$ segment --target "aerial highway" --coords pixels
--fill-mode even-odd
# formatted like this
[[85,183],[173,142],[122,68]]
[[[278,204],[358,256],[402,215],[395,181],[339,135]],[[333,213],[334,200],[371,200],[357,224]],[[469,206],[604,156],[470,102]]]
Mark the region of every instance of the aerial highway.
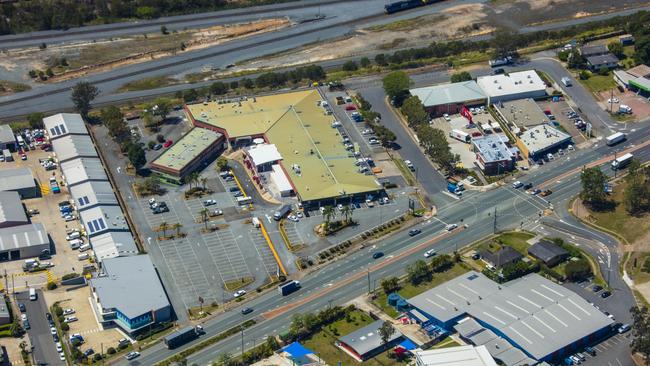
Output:
[[[615,151],[619,153],[630,151],[642,161],[650,161],[650,128],[644,127],[629,135],[628,141],[614,148],[606,146],[601,141],[596,148],[576,151],[530,172],[525,179],[540,187],[554,190],[551,196],[543,198],[511,188],[509,184],[487,192],[470,192],[460,200],[439,206],[437,215],[417,225],[423,232],[415,237],[409,237],[405,231],[382,240],[311,273],[301,281],[303,289],[286,297],[279,296],[275,291],[271,291],[236,307],[207,321],[203,325],[207,332],[205,337],[172,351],[159,344],[143,351],[141,357],[131,362],[132,366],[155,364],[212,335],[216,335],[248,319],[256,319],[258,323],[244,332],[244,348],[252,348],[254,339],[258,343],[267,336],[277,334],[288,327],[291,314],[315,311],[329,306],[342,304],[368,291],[383,277],[401,274],[409,263],[421,258],[424,251],[435,247],[440,253],[449,253],[468,245],[498,230],[522,228],[531,230],[549,223],[560,230],[585,239],[605,241],[611,251],[616,251],[616,242],[599,233],[595,234],[570,218],[566,210],[560,207],[565,204],[580,191],[581,187],[578,177],[583,166],[603,166],[603,171],[610,173],[609,165]],[[208,365],[223,352],[237,353],[241,351],[241,339],[239,334],[213,345],[189,357],[187,362]],[[615,295],[624,305],[617,308],[613,313],[619,321],[629,320],[628,305],[635,304],[630,292],[622,282],[614,265],[610,280],[615,290]],[[467,225],[451,232],[445,231],[445,224],[460,223]],[[246,305],[256,310],[251,314],[242,316],[238,310]],[[379,260],[372,260],[372,252],[382,250],[386,256]],[[542,213],[552,206],[556,211],[548,216]],[[117,364],[130,364],[122,360]]]

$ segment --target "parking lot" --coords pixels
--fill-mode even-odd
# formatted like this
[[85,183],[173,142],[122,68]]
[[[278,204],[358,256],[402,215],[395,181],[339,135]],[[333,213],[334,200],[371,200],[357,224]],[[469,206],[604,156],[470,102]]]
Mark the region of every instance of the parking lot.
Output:
[[59,355],[55,347],[55,343],[45,314],[49,311],[43,296],[43,292],[39,290],[37,293],[37,301],[29,301],[29,295],[27,291],[20,292],[16,294],[16,302],[24,304],[26,311],[25,313],[30,324],[30,328],[27,332],[33,346],[34,359],[38,362],[46,362],[53,365],[66,365],[64,361],[59,360]]
[[442,130],[447,138],[452,153],[459,155],[461,162],[465,168],[470,169],[475,168],[476,155],[472,150],[472,143],[466,143],[450,136],[451,130],[461,131],[473,137],[479,137],[484,134],[478,129],[479,124],[483,126],[491,125],[495,122],[491,115],[486,113],[476,113],[473,117],[474,125],[468,125],[468,120],[464,117],[458,114],[448,116],[449,121],[443,117],[433,118],[430,123],[431,127]]
[[554,122],[560,125],[562,129],[572,136],[573,141],[578,144],[587,140],[586,136],[583,130],[587,128],[575,124],[575,120],[569,117],[568,113],[573,112],[578,113],[572,109],[564,99],[556,101],[539,101],[537,103],[543,111],[549,111],[555,118]]

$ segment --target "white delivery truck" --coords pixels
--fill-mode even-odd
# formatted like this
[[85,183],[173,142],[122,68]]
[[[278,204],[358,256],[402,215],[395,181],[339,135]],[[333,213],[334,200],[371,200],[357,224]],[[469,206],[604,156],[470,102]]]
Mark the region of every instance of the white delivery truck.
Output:
[[471,138],[469,134],[465,132],[460,130],[454,129],[449,132],[449,136],[460,141],[465,143],[469,143]]
[[613,170],[618,170],[623,168],[629,164],[632,160],[633,159],[633,155],[629,153],[627,153],[620,157],[619,157],[613,161],[612,160],[611,166]]
[[627,135],[621,132],[616,132],[606,138],[606,143],[608,146],[612,146],[616,144],[625,140]]

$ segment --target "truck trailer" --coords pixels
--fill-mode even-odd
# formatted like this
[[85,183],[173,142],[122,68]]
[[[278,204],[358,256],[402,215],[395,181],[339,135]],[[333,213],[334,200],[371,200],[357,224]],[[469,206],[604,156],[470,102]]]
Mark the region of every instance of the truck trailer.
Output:
[[616,144],[625,140],[627,135],[621,132],[616,132],[606,138],[606,143],[608,146],[612,146]]
[[454,129],[449,132],[449,136],[460,141],[465,143],[469,143],[471,138],[469,134],[465,132],[460,130]]
[[290,205],[286,204],[288,205],[283,205],[281,208],[274,212],[274,213],[273,217],[275,221],[279,221],[287,215],[291,210],[291,205]]
[[203,328],[199,325],[195,326],[190,326],[174,332],[163,339],[164,343],[168,349],[173,349],[199,337],[200,335],[204,333]]
[[278,288],[280,295],[284,296],[288,295],[296,291],[301,288],[300,282],[295,280],[292,280],[279,285],[278,284]]

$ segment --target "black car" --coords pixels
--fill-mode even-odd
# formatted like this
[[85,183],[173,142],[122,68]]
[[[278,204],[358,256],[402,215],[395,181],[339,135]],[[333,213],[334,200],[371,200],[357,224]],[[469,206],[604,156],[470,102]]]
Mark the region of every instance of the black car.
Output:
[[523,187],[524,190],[527,190],[532,188],[533,186],[533,184],[531,183],[526,183]]
[[376,252],[374,253],[373,253],[372,257],[374,258],[372,259],[377,259],[383,257],[384,255],[384,253],[382,252]]
[[421,233],[421,230],[419,229],[414,229],[410,230],[408,234],[412,237],[417,235]]
[[592,288],[592,291],[596,293],[602,290],[603,289],[602,286],[598,285],[594,285]]
[[253,312],[254,311],[253,309],[249,307],[246,307],[241,310],[242,315],[245,315]]
[[47,313],[45,314],[48,321],[52,320],[52,317],[50,313],[49,312],[45,312]]
[[26,309],[24,304],[23,303],[19,303],[18,305],[21,312],[24,312],[22,313],[26,312]]
[[609,291],[605,291],[601,293],[601,297],[603,298],[607,298],[607,297],[611,296],[611,292]]
[[91,348],[88,349],[83,352],[84,356],[88,357],[93,354],[95,353],[93,349]]
[[497,68],[493,70],[493,73],[494,75],[503,74],[505,73],[505,70],[502,68]]

